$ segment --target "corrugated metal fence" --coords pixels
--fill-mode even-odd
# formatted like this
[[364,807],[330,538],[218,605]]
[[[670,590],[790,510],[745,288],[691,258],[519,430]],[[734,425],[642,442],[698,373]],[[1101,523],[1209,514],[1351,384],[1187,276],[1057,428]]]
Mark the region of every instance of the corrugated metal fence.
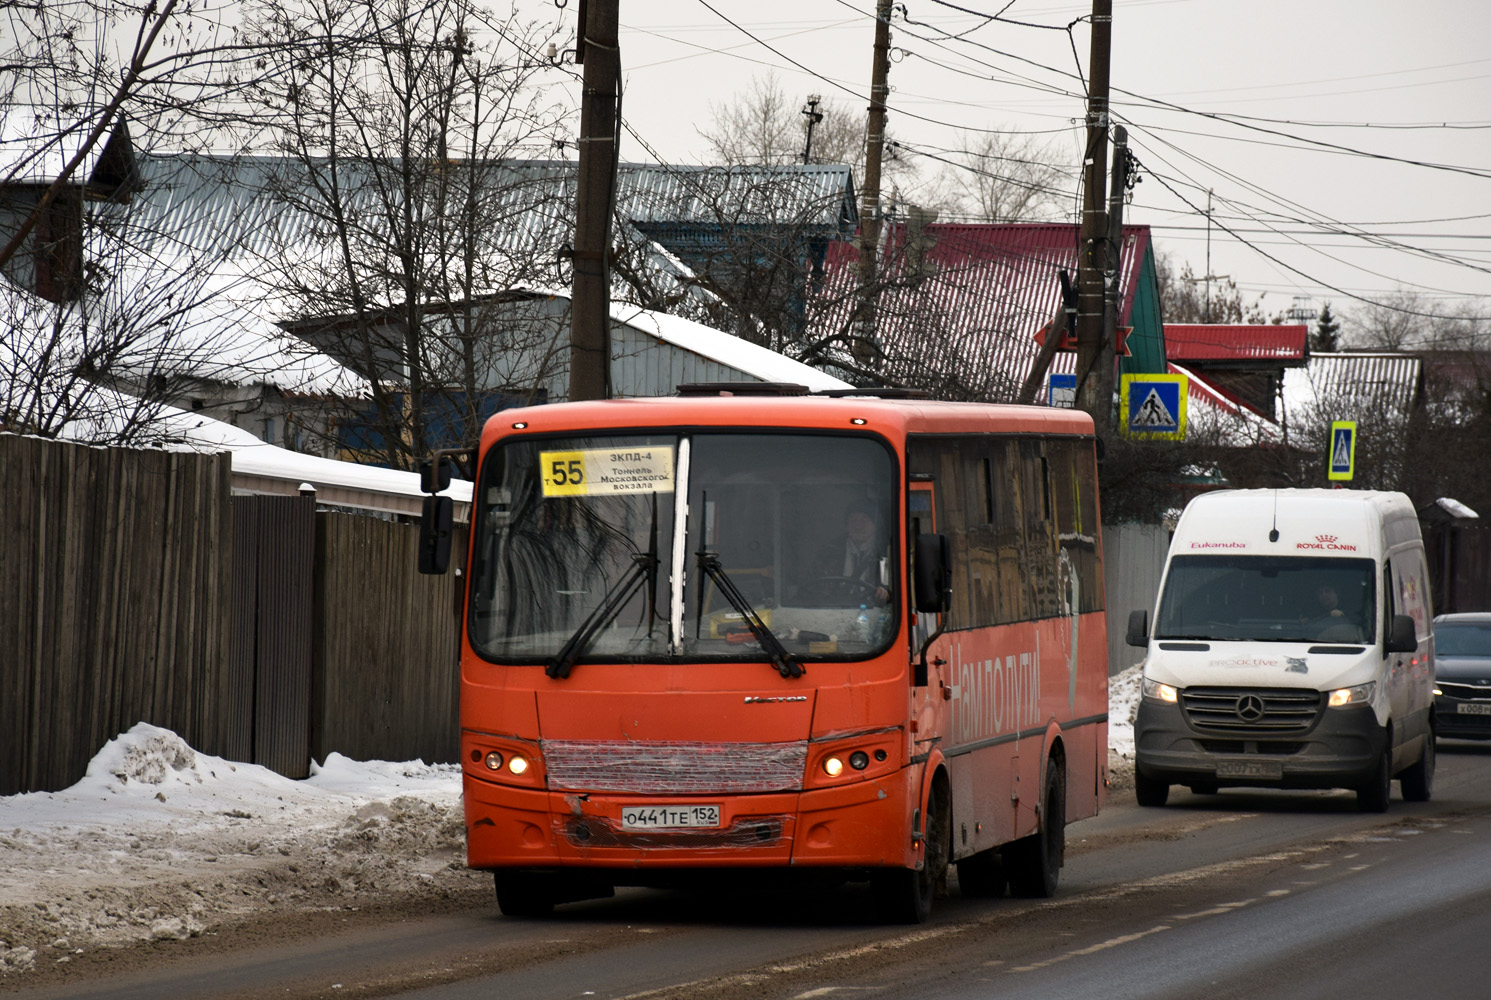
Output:
[[64,788],[78,780],[102,744],[141,721],[172,730],[204,753],[268,766],[293,778],[306,775],[310,759],[338,751],[358,759],[452,761],[456,752],[456,633],[452,616],[453,578],[424,578],[415,573],[417,526],[322,512],[307,498],[231,496],[229,457],[99,448],[0,434],[0,726],[0,794]]

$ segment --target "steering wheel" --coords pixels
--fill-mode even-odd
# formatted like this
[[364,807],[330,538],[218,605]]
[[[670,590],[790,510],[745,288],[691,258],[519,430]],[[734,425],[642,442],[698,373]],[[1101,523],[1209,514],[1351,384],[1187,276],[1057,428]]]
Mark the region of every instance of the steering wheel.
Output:
[[[824,576],[804,584],[799,590],[798,595],[800,599],[810,603],[822,602],[828,606],[851,606],[859,604],[873,605],[877,586],[854,577],[834,576]],[[836,603],[841,601],[848,602],[844,604]]]

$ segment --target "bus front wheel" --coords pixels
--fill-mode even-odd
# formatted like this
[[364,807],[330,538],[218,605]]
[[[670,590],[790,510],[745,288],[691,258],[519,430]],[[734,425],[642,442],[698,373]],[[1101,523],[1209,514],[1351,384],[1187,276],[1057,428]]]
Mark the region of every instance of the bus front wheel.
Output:
[[928,801],[924,846],[924,861],[920,870],[906,869],[889,869],[875,872],[872,883],[881,919],[889,923],[923,923],[929,918],[933,899],[946,885],[950,842],[950,806],[946,791],[940,782],[934,782]]
[[540,917],[550,915],[555,905],[555,895],[548,879],[541,875],[527,872],[495,871],[494,878],[496,897],[499,908],[505,917]]

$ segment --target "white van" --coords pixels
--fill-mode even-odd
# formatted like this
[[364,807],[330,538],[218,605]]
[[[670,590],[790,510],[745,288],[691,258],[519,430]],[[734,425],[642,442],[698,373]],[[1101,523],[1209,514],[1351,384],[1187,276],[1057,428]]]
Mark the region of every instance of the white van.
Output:
[[1180,516],[1171,544],[1150,632],[1145,610],[1131,613],[1127,642],[1146,647],[1142,696],[1135,724],[1135,794],[1140,805],[1163,806],[1173,783],[1207,794],[1226,786],[1355,789],[1362,811],[1385,811],[1395,777],[1405,800],[1428,801],[1434,772],[1432,611],[1419,525],[1411,502],[1402,493],[1319,489],[1214,491],[1193,499]]

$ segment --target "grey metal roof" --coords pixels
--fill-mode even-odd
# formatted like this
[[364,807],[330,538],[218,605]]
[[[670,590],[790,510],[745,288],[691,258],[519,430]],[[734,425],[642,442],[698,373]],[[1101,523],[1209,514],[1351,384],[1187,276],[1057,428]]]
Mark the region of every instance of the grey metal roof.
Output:
[[1351,419],[1377,414],[1393,419],[1405,420],[1421,399],[1423,383],[1423,361],[1419,356],[1399,353],[1342,352],[1312,354],[1306,367],[1285,370],[1283,394],[1285,408],[1290,422],[1313,419],[1324,409],[1330,409],[1335,419]]

